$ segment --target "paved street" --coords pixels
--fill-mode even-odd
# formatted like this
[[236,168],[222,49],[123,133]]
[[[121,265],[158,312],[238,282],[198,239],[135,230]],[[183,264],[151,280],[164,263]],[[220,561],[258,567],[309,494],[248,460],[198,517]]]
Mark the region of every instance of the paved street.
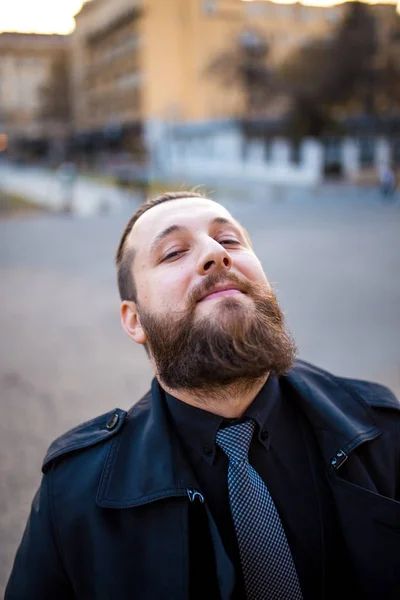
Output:
[[[0,274],[2,282],[0,300],[1,350],[0,375],[1,408],[0,433],[0,593],[2,597],[15,552],[21,537],[33,495],[40,481],[40,464],[47,447],[54,438],[78,423],[119,406],[125,410],[147,390],[151,377],[150,367],[144,351],[129,341],[120,327],[113,257],[124,224],[137,205],[134,201],[118,203],[110,213],[99,214],[84,210],[73,216],[54,213],[36,218],[0,221]],[[341,375],[373,379],[389,386],[400,396],[400,201],[384,205],[376,190],[328,186],[314,191],[303,191],[252,188],[248,193],[213,193],[248,229],[266,271],[274,285],[303,358]]]

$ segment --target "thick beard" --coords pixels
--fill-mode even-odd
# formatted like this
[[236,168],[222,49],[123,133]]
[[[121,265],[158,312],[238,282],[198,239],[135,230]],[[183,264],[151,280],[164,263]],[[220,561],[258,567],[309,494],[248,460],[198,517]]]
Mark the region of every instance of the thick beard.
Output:
[[[296,346],[290,334],[285,328],[283,315],[273,291],[266,286],[262,286],[243,280],[234,274],[211,274],[202,285],[192,293],[186,311],[164,315],[155,315],[138,306],[142,326],[148,337],[148,348],[156,366],[157,376],[164,385],[172,389],[183,389],[205,391],[240,382],[246,386],[272,372],[279,376],[288,371],[293,365],[297,352]],[[211,315],[196,318],[195,311],[198,299],[216,284],[232,282],[252,298],[254,305],[231,296],[219,300]]]

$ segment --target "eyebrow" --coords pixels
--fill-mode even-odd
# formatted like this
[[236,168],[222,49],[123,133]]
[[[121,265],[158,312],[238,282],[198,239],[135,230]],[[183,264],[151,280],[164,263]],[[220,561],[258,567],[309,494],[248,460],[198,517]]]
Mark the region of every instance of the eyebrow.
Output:
[[[189,230],[185,227],[176,224],[168,227],[159,233],[155,238],[151,244],[150,249],[150,253],[154,252],[164,239],[174,233],[183,233]],[[240,225],[235,222],[223,217],[217,217],[211,221],[211,225],[219,224],[224,225],[232,225],[237,227]]]
[[155,250],[165,238],[174,233],[180,232],[181,233],[187,230],[187,229],[181,226],[177,225],[171,225],[162,231],[156,236],[151,245],[150,250],[151,253],[155,251]]
[[216,217],[212,222],[212,224],[216,224],[216,223],[234,226],[239,229],[243,233],[246,240],[250,246],[252,248],[252,244],[250,236],[244,226],[242,225],[237,221],[236,220],[232,221],[223,217]]

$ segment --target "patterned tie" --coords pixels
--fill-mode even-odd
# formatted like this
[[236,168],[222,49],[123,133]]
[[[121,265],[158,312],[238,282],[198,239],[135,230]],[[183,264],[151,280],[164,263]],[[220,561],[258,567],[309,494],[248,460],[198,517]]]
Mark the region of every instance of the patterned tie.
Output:
[[250,420],[219,430],[215,441],[229,458],[228,485],[231,511],[236,532],[244,578],[247,600],[302,600],[302,594],[291,553],[281,521],[274,503],[266,486],[258,474],[248,461],[248,452],[256,424]]

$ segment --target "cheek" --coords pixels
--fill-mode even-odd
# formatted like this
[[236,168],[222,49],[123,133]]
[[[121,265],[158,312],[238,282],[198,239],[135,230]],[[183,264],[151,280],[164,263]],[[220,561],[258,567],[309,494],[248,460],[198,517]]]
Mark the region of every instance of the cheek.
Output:
[[181,305],[185,302],[187,295],[187,291],[189,288],[189,281],[182,269],[178,267],[164,270],[160,270],[157,274],[149,274],[145,279],[143,289],[145,289],[145,295],[149,306],[156,310],[169,309],[173,309]]
[[270,287],[269,283],[261,264],[254,254],[249,254],[243,255],[242,259],[240,262],[239,268],[245,277],[251,281],[261,284],[266,284]]

